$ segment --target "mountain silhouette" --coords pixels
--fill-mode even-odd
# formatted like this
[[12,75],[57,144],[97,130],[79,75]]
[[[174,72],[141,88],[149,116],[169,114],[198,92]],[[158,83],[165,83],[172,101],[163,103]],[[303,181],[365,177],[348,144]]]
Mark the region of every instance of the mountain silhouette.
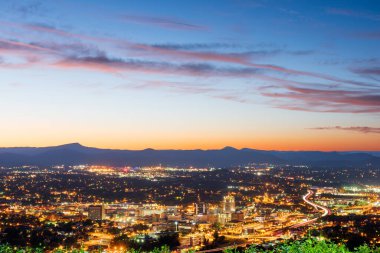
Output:
[[0,166],[7,166],[33,165],[40,166],[65,165],[94,164],[102,165],[123,166],[127,165],[134,166],[155,166],[159,164],[166,166],[182,166],[186,167],[190,166],[201,167],[227,167],[245,165],[251,163],[270,163],[286,165],[304,165],[330,167],[351,167],[380,166],[380,159],[377,152],[331,152],[309,151],[269,151],[252,149],[248,148],[238,149],[231,147],[226,147],[222,149],[206,150],[157,150],[148,148],[143,150],[128,150],[102,149],[84,146],[78,143],[71,143],[63,145],[48,147],[32,147],[0,148]]

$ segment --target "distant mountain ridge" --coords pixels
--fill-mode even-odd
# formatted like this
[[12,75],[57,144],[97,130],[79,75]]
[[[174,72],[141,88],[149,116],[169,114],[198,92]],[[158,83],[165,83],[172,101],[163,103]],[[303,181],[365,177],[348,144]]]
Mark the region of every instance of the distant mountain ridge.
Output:
[[58,146],[46,147],[30,147],[0,148],[0,166],[9,166],[32,165],[44,166],[59,165],[98,164],[118,166],[154,166],[159,164],[167,166],[228,167],[232,166],[245,165],[249,163],[268,163],[298,165],[302,164],[314,166],[343,167],[365,166],[369,165],[376,166],[380,166],[380,152],[331,152],[309,151],[269,151],[252,149],[248,148],[238,149],[231,147],[226,147],[222,149],[208,150],[156,150],[152,149],[138,150],[128,150],[106,149],[95,148],[83,146],[78,143],[72,143]]

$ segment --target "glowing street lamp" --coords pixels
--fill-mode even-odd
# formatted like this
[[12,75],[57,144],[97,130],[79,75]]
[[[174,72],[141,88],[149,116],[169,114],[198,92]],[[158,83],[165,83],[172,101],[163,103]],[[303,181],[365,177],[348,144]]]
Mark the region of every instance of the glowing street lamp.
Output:
[[175,231],[178,232],[178,221],[173,222],[175,223],[176,229]]

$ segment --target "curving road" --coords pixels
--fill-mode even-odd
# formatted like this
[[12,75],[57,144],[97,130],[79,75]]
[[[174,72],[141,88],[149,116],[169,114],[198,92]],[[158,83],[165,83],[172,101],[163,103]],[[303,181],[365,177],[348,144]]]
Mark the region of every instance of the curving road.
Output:
[[308,204],[312,206],[316,209],[319,210],[319,209],[323,210],[323,215],[322,213],[321,217],[317,217],[313,219],[303,222],[291,226],[291,228],[295,228],[311,224],[312,223],[313,223],[320,218],[331,214],[331,210],[324,206],[319,205],[308,200],[314,193],[314,191],[310,190],[308,190],[308,193],[302,197],[304,201]]
[[324,212],[321,217],[323,217],[331,214],[331,209],[330,211],[327,207],[316,204],[308,200],[314,193],[312,190],[308,190],[308,192],[307,194],[303,196],[303,200],[308,204],[314,207],[314,208],[323,210]]

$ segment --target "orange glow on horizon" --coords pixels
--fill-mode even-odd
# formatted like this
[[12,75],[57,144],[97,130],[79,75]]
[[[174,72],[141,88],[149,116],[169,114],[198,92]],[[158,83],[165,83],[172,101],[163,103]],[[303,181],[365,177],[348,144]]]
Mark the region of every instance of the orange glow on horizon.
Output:
[[26,143],[22,141],[3,143],[2,147],[40,147],[55,146],[77,142],[84,146],[107,149],[144,150],[142,149],[151,148],[159,150],[170,149],[181,149],[185,150],[196,149],[221,149],[227,146],[233,147],[238,149],[245,148],[264,150],[295,151],[380,151],[379,142],[380,144],[380,135],[372,134],[355,134],[355,136],[346,137],[338,135],[332,136],[309,136],[309,138],[303,138],[303,136],[297,136],[291,137],[287,136],[279,137],[278,136],[270,138],[264,137],[253,138],[219,139],[212,138],[208,139],[184,139],[178,140],[174,139],[160,140],[162,139],[148,140],[144,139],[140,140],[136,139],[131,140],[115,139],[100,140],[96,139],[70,140],[53,140],[49,138],[49,141],[43,140],[33,141]]

